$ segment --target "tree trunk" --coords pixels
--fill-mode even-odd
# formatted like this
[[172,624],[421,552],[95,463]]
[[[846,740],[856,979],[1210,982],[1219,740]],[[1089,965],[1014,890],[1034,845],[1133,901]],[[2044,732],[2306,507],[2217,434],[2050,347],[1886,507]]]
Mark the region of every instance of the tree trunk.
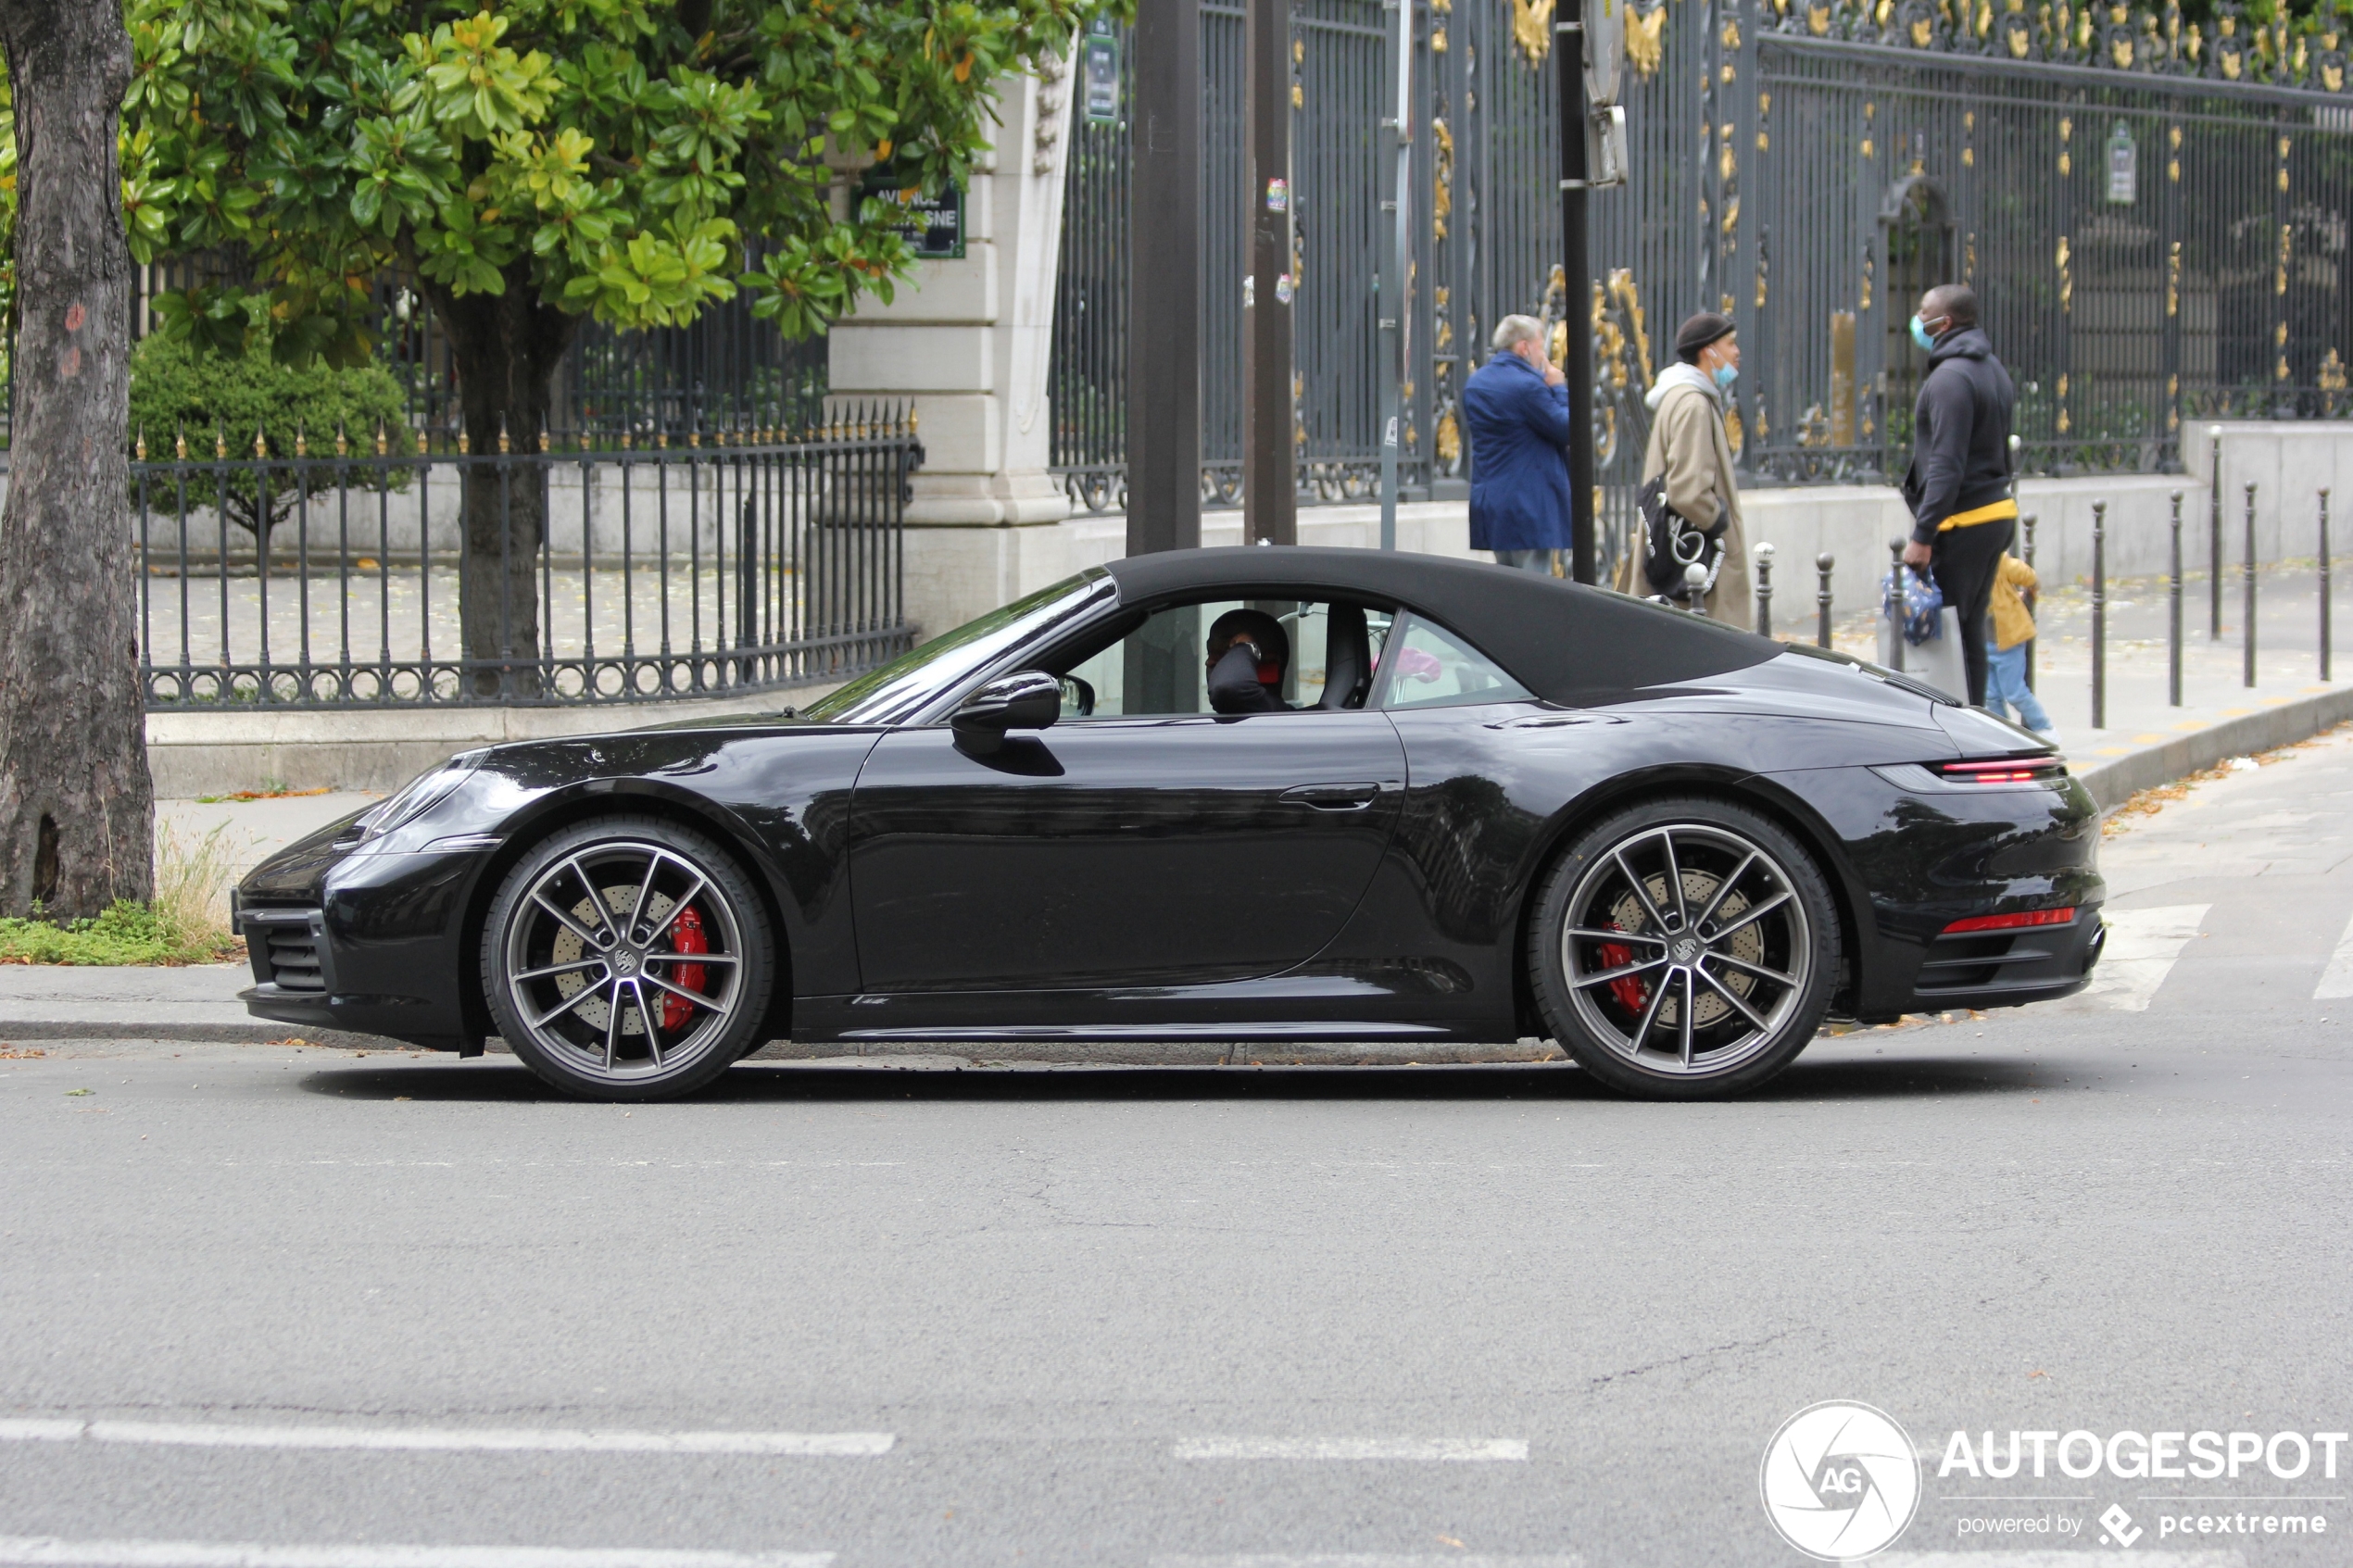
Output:
[[127,491],[128,364],[131,264],[120,220],[117,138],[120,108],[133,60],[120,6],[82,0],[0,0],[0,40],[13,90],[19,203],[15,245],[18,291],[13,433],[6,508],[0,510],[0,908],[22,915],[37,903],[51,916],[94,915],[115,899],[152,895],[153,800],[137,669],[137,587]]
[[547,466],[538,457],[550,407],[552,375],[580,320],[539,302],[525,267],[510,268],[504,295],[455,297],[433,286],[427,294],[447,334],[457,371],[459,400],[469,453],[462,482],[461,641],[472,668],[466,685],[475,696],[528,699],[539,695],[540,614],[536,574],[547,512]]

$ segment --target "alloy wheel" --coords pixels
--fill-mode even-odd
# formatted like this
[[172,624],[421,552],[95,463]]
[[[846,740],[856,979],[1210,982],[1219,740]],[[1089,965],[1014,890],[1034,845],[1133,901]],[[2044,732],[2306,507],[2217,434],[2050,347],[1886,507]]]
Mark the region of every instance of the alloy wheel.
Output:
[[708,1054],[727,1033],[740,1008],[744,984],[742,923],[713,875],[676,850],[655,843],[623,839],[585,845],[542,868],[509,915],[501,976],[513,1014],[539,1049],[586,1078],[618,1084],[673,1073]]
[[1788,870],[1763,846],[1721,826],[1688,822],[1643,828],[1593,859],[1570,897],[1560,937],[1562,967],[1571,1005],[1594,1041],[1645,1073],[1680,1076],[1720,1074],[1750,1060],[1780,1039],[1807,990],[1816,951],[1806,907]]

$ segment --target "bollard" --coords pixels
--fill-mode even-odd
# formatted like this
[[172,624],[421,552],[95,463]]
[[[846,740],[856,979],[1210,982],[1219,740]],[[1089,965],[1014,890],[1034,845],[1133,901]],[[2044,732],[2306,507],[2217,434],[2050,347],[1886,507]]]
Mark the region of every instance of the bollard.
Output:
[[1697,560],[1686,564],[1684,572],[1690,612],[1705,619],[1707,613],[1705,602],[1705,587],[1708,574],[1705,567]]
[[1900,672],[1904,670],[1906,643],[1903,586],[1905,567],[1902,558],[1906,541],[1899,538],[1891,541],[1892,573],[1890,578],[1893,603],[1882,602],[1882,614],[1890,625],[1891,669]]
[[2182,539],[2182,511],[2183,493],[2177,490],[2171,493],[2170,613],[2169,631],[2169,705],[2179,708],[2183,705],[2183,626]]
[[1771,603],[1772,596],[1770,573],[1776,547],[1769,542],[1764,542],[1755,546],[1757,583],[1755,597],[1755,633],[1768,638],[1772,636]]
[[1818,616],[1817,646],[1830,648],[1832,642],[1832,574],[1835,563],[1834,555],[1826,552],[1818,556]]
[[2245,556],[2243,563],[2244,601],[2243,685],[2251,689],[2257,684],[2257,576],[2256,503],[2257,484],[2251,482],[2246,484]]
[[2331,571],[2328,518],[2329,488],[2323,487],[2318,491],[2319,527],[2318,532],[2318,558],[2320,634],[2319,671],[2321,681],[2327,682],[2332,679],[2332,625]]
[[2219,425],[2209,426],[2211,448],[2211,472],[2209,478],[2209,580],[2210,618],[2209,640],[2220,640],[2222,629],[2222,583],[2224,571],[2222,555],[2222,518],[2221,494],[2220,444],[2222,433]]
[[[2022,519],[2023,546],[2022,560],[2032,570],[2034,562],[2037,516],[2031,514]],[[2027,643],[2024,674],[2025,684],[2030,691],[2035,690],[2038,637]],[[2039,591],[2030,590],[2025,596],[2025,604],[2031,615],[2036,611],[2039,600]]]
[[2094,502],[2091,655],[2091,723],[2094,730],[2105,729],[2105,499]]

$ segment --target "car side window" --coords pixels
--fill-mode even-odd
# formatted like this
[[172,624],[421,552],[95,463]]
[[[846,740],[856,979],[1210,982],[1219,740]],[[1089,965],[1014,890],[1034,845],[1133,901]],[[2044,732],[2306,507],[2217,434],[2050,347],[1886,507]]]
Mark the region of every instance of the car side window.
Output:
[[1534,695],[1477,649],[1447,631],[1417,616],[1405,617],[1381,667],[1374,705],[1390,709],[1438,707],[1531,699]]
[[1160,607],[1114,640],[1049,666],[1063,679],[1063,719],[1190,715],[1234,711],[1213,696],[1211,643],[1226,646],[1236,624],[1255,629],[1251,640],[1263,656],[1257,670],[1270,708],[1302,709],[1363,707],[1392,620],[1388,610],[1309,598],[1255,597],[1208,600]]

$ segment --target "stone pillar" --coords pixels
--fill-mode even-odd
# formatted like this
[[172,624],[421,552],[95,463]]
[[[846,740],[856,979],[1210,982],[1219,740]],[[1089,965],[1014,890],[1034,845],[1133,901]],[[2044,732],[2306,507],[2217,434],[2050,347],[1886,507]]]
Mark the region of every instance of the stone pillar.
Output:
[[1050,416],[1046,393],[1057,273],[1072,81],[1068,60],[1048,60],[1038,77],[1011,76],[998,83],[999,122],[988,152],[976,159],[965,202],[965,255],[962,260],[922,260],[889,305],[869,298],[830,332],[830,391],[838,401],[886,399],[910,403],[917,414],[925,463],[912,478],[906,557],[909,613],[925,636],[942,632],[1071,571],[1060,524],[1072,511],[1065,491],[1050,470]]

